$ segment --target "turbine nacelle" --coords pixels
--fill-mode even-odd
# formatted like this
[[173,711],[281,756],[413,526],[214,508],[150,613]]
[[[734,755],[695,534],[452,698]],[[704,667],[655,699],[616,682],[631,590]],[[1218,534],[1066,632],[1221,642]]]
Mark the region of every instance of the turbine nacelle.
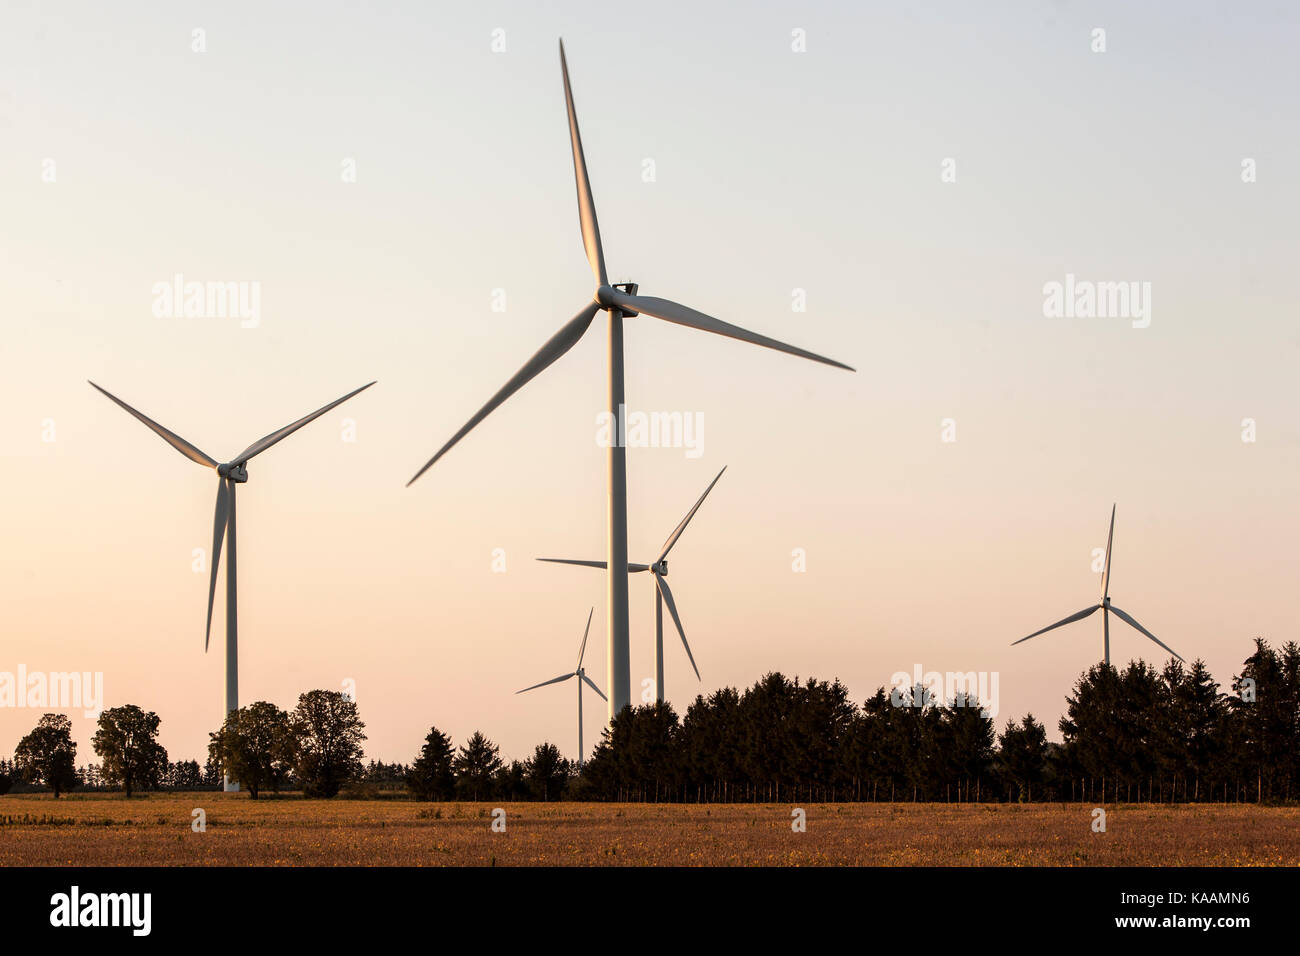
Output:
[[625,282],[608,285],[603,284],[598,287],[595,294],[594,300],[603,310],[610,311],[617,309],[623,317],[632,317],[640,314],[630,310],[624,305],[619,303],[616,297],[616,293],[632,296],[637,295],[639,284],[632,282]]
[[661,576],[665,576],[668,572],[668,564],[665,558],[650,567],[651,571]]
[[248,479],[248,474],[245,466],[241,464],[225,463],[218,465],[216,470],[219,476],[225,479],[238,483],[245,483]]

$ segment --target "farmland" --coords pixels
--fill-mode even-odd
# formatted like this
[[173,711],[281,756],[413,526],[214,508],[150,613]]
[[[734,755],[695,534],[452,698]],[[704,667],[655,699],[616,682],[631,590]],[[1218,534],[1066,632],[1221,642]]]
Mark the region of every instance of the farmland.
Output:
[[[1092,832],[1092,805],[934,804],[804,804],[806,832],[792,831],[792,805],[684,805],[561,803],[506,803],[504,832],[491,831],[493,804],[358,800],[307,801],[296,796],[252,801],[245,795],[207,793],[151,794],[126,800],[119,795],[79,794],[53,801],[48,795],[0,796],[0,865],[499,865],[960,865],[1297,865],[1300,861],[1300,808],[1241,805],[1114,805],[1107,807],[1106,833]],[[202,808],[206,830],[193,830],[194,810]]]

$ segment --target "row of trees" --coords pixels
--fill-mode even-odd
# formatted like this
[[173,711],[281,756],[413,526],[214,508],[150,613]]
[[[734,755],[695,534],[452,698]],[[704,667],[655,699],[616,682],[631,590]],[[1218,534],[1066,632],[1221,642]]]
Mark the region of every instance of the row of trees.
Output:
[[[159,718],[134,704],[106,710],[100,714],[92,746],[103,762],[95,768],[95,776],[110,787],[123,786],[129,796],[134,788],[156,787],[170,768],[166,751],[156,740]],[[75,766],[76,745],[71,736],[71,719],[62,714],[45,714],[34,729],[18,743],[12,764],[0,769],[1,783],[7,791],[15,779],[42,785],[52,790],[56,798],[62,793],[86,782],[88,773]]]
[[[201,766],[195,759],[167,763],[166,769],[160,773],[156,783],[146,788],[162,791],[185,792],[222,789],[222,776],[219,768],[209,760]],[[62,776],[59,792],[91,792],[119,789],[122,781],[111,781],[106,778],[101,763],[90,763],[76,767],[72,777]],[[54,789],[47,785],[45,776],[39,772],[33,772],[29,764],[0,759],[0,794],[13,790]]]
[[15,781],[48,787],[56,797],[70,789],[123,789],[129,798],[134,791],[164,789],[184,790],[219,789],[223,774],[235,779],[256,799],[264,789],[291,785],[309,796],[333,797],[349,781],[366,777],[361,761],[364,724],[360,720],[355,703],[340,692],[316,690],[301,695],[292,714],[266,702],[258,702],[230,713],[220,730],[210,735],[208,760],[202,770],[194,760],[172,763],[158,739],[159,716],[130,704],[102,711],[91,746],[102,762],[78,769],[75,764],[77,747],[71,736],[71,720],[65,715],[47,713],[19,743],[11,763],[0,762],[0,792],[8,791]]
[[501,759],[498,747],[480,732],[475,732],[459,750],[454,749],[451,738],[436,728],[431,729],[419,754],[406,775],[405,784],[417,800],[476,800],[494,799],[517,800],[557,800],[573,789],[576,783],[573,766],[552,743],[538,744],[529,760],[505,762]]
[[108,787],[196,789],[219,786],[222,772],[239,781],[255,800],[265,790],[300,789],[308,796],[333,797],[344,787],[405,788],[418,800],[579,799],[669,801],[887,800],[959,801],[1000,800],[1284,801],[1300,795],[1300,647],[1291,641],[1278,652],[1261,639],[1225,693],[1200,660],[1187,667],[1173,659],[1160,671],[1143,662],[1093,666],[1075,682],[1059,727],[1064,742],[1054,744],[1031,714],[1006,724],[1000,733],[972,695],[939,701],[924,687],[880,689],[859,707],[841,683],[768,674],[743,692],[728,687],[695,699],[682,718],[666,703],[627,708],[614,719],[581,772],[552,743],[539,744],[529,760],[505,762],[495,744],[477,731],[457,750],[450,737],[433,727],[412,765],[362,763],[363,726],[354,702],[338,692],[318,690],[303,694],[292,713],[261,701],[232,712],[211,739],[205,768],[194,761],[171,763],[156,739],[158,717],[132,705],[104,711],[93,744],[103,764],[78,772],[69,718],[49,713],[19,744],[12,765],[0,764],[0,789],[6,775],[46,785],[56,793],[94,781]]
[[681,720],[667,703],[625,710],[611,724],[582,773],[585,798],[630,800],[985,800],[1289,800],[1300,795],[1300,647],[1291,641],[1278,652],[1260,640],[1225,694],[1199,659],[1189,667],[1173,659],[1160,671],[1139,660],[1121,669],[1099,663],[1076,682],[1059,725],[1063,743],[1048,743],[1045,727],[1030,715],[1007,723],[999,734],[974,697],[936,701],[923,686],[887,693],[883,688],[857,708],[840,682],[800,681],[771,673],[742,693],[728,687],[694,701]]
[[294,711],[289,713],[268,702],[257,702],[230,713],[219,731],[211,735],[209,758],[256,799],[267,787],[276,792],[292,778],[307,797],[333,797],[348,783],[362,776],[364,728],[354,701],[341,692],[316,690],[301,695]]

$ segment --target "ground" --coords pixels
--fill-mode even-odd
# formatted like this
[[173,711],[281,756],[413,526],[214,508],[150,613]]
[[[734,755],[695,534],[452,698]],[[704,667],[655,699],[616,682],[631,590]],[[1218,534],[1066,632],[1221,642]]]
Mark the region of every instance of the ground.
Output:
[[[305,800],[296,796],[252,801],[245,793],[150,794],[126,800],[119,795],[8,795],[0,798],[0,865],[1157,865],[1297,865],[1300,861],[1300,807],[1117,805],[1106,806],[1106,833],[1094,832],[1092,805],[921,804],[681,805],[542,803],[505,803],[505,832],[491,831],[494,804],[426,803],[391,800]],[[799,805],[806,813],[806,832],[792,831],[792,812]],[[194,831],[197,809],[202,809],[207,830]]]

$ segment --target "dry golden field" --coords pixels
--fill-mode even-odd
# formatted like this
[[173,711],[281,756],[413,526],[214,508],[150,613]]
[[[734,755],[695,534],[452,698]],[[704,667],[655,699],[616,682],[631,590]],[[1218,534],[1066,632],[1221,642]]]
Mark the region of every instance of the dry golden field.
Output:
[[[492,804],[422,804],[404,801],[262,799],[210,793],[152,794],[131,799],[95,794],[52,799],[47,795],[0,796],[0,865],[1088,865],[1297,865],[1300,861],[1300,809],[1241,805],[1179,806],[1113,805],[1107,808],[1107,833],[1092,833],[1091,805],[805,804],[807,832],[791,832],[792,805],[505,804],[506,833],[490,831]],[[206,812],[206,832],[192,831],[193,809]]]

